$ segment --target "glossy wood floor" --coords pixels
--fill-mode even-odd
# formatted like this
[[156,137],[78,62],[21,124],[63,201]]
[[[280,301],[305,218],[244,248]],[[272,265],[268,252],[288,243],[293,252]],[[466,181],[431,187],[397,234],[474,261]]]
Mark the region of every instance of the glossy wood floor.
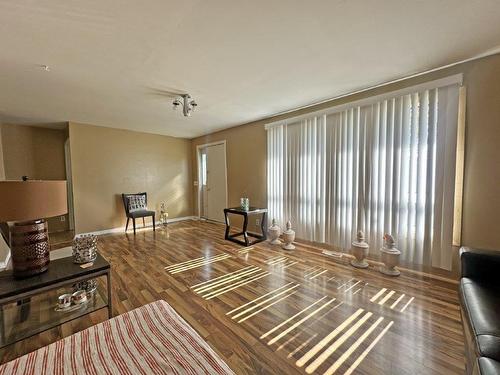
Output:
[[[207,340],[237,374],[331,374],[335,373],[374,374],[459,374],[464,372],[464,345],[455,283],[431,279],[413,274],[392,278],[384,276],[375,269],[359,270],[350,266],[346,257],[338,259],[322,255],[320,250],[304,245],[290,253],[263,242],[248,249],[223,240],[223,225],[191,221],[169,225],[169,230],[139,231],[136,236],[129,234],[102,236],[99,245],[100,252],[112,264],[114,313],[119,314],[157,299],[165,299]],[[1,351],[3,362],[105,319],[105,310],[15,344]]]

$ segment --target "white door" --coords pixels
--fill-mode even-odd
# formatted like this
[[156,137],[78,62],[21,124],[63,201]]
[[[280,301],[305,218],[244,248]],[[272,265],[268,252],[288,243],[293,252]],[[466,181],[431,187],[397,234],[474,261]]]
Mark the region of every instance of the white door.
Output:
[[224,221],[224,217],[223,210],[226,206],[227,189],[226,182],[226,165],[225,144],[215,144],[206,147],[203,153],[206,155],[206,187],[204,203],[205,207],[205,214],[208,220]]

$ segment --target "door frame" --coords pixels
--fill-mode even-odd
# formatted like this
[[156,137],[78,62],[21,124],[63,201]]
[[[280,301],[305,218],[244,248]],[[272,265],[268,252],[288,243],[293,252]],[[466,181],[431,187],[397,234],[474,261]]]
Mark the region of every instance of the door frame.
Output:
[[197,154],[197,177],[198,181],[197,188],[197,194],[198,218],[201,219],[201,193],[202,195],[201,184],[202,179],[201,176],[201,150],[207,147],[219,145],[223,145],[224,153],[224,163],[225,185],[225,207],[228,207],[228,195],[227,172],[227,151],[226,140],[212,142],[204,144],[198,145],[196,146]]

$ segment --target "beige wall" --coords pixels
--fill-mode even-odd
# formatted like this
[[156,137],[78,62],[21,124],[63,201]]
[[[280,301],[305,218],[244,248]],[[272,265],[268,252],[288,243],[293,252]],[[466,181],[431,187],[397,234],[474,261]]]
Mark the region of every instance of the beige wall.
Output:
[[[1,137],[3,152],[3,157],[6,179],[19,180],[24,174],[32,179],[49,180],[66,180],[64,149],[64,143],[67,137],[66,131],[33,126],[27,126],[3,124],[1,130]],[[50,232],[54,232],[63,231],[68,229],[68,218],[66,214],[63,221],[58,217],[48,219],[49,229]]]
[[4,180],[5,178],[5,173],[3,155],[2,134],[2,124],[0,124],[0,180]]
[[[256,205],[266,205],[266,136],[264,128],[265,123],[352,101],[458,73],[464,73],[464,82],[467,87],[466,148],[465,179],[463,209],[463,228],[462,232],[464,245],[500,250],[500,231],[495,229],[500,211],[500,55],[495,55],[387,86],[359,94],[332,101],[309,109],[236,127],[194,139],[192,143],[193,161],[197,145],[222,140],[227,140],[228,188],[230,205],[237,205],[239,197],[246,193]],[[196,163],[194,163],[193,180],[197,179]],[[194,190],[195,213],[197,213],[197,198]]]
[[130,193],[146,191],[148,195],[148,208],[158,210],[160,202],[166,202],[170,218],[192,216],[191,159],[191,146],[189,140],[170,137],[75,123],[69,123],[69,130],[75,211],[75,225],[76,233],[104,230],[124,226],[126,221],[121,197],[121,193]]

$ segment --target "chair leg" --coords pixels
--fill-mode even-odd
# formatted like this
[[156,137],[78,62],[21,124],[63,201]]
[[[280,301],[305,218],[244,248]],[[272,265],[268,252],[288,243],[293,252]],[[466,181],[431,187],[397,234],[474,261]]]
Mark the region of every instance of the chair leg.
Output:
[[136,233],[136,225],[135,218],[133,218],[133,226],[134,236]]
[[143,223],[143,227],[145,227],[145,219],[146,218],[142,217]]
[[128,227],[130,218],[128,217],[127,216],[126,229],[125,227],[125,232],[127,232]]
[[155,231],[155,215],[152,216],[153,226],[153,231]]

